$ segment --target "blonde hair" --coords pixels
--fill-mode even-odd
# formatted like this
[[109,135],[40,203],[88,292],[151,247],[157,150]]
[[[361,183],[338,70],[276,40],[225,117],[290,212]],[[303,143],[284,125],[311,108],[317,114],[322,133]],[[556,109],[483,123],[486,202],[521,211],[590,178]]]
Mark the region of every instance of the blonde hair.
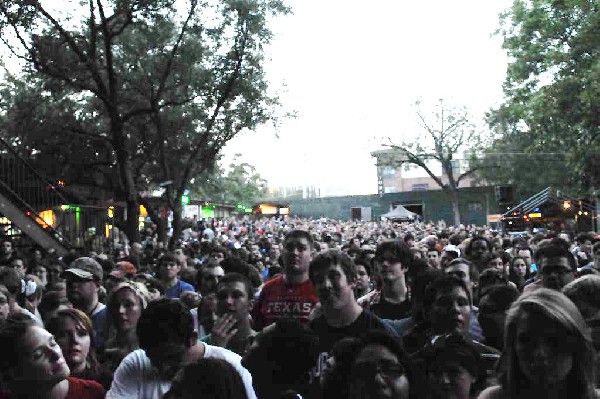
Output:
[[585,399],[595,398],[594,384],[595,374],[594,352],[590,333],[583,317],[573,302],[563,294],[554,290],[540,288],[529,294],[523,295],[513,304],[508,312],[505,324],[505,337],[504,350],[498,364],[500,379],[504,395],[510,398],[517,398],[528,384],[528,380],[520,368],[516,351],[516,330],[524,314],[535,314],[540,315],[561,326],[568,334],[574,338],[573,357],[573,366],[566,379],[567,388],[570,398]]

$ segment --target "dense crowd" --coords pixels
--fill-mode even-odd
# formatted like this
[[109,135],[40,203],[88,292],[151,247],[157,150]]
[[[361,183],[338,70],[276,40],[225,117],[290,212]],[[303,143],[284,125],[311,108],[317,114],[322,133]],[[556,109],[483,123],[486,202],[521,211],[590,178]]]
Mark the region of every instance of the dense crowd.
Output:
[[115,227],[108,240],[94,240],[94,246],[60,257],[37,248],[22,248],[5,235],[0,240],[0,398],[250,398],[352,398],[597,398],[600,373],[600,285],[600,235],[593,232],[573,234],[561,231],[512,235],[483,226],[447,226],[443,223],[358,222],[323,219],[232,217],[207,221],[187,220],[181,237],[172,248],[159,241],[155,225],[148,221],[138,242],[131,242]]

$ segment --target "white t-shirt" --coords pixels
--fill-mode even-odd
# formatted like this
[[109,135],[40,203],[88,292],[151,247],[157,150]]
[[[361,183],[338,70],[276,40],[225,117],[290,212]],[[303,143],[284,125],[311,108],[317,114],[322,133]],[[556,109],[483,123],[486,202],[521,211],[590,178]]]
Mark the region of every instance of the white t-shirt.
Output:
[[[106,399],[121,399],[125,398],[154,399],[161,399],[166,392],[171,388],[171,381],[163,381],[158,378],[156,371],[152,368],[150,360],[141,348],[132,352],[124,358],[116,370],[110,390],[106,393]],[[233,352],[223,348],[210,345],[199,342],[200,345],[205,345],[204,357],[222,359],[230,363],[240,374],[247,392],[248,399],[257,399],[252,384],[252,377],[248,370],[241,365],[241,357]]]

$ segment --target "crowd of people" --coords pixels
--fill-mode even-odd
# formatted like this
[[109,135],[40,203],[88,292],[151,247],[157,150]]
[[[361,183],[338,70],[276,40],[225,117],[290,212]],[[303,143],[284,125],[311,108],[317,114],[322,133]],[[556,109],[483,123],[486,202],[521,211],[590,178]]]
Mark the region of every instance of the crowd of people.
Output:
[[72,252],[62,258],[37,248],[20,248],[6,235],[0,241],[0,398],[157,398],[221,398],[225,399],[332,398],[348,399],[369,398],[600,398],[600,355],[600,235],[591,232],[574,235],[561,231],[515,235],[481,226],[447,226],[443,223],[414,223],[342,221],[288,217],[273,218],[236,217],[188,222],[180,239],[171,248],[157,239],[156,226],[148,222],[138,242],[131,242],[116,227],[102,245]]

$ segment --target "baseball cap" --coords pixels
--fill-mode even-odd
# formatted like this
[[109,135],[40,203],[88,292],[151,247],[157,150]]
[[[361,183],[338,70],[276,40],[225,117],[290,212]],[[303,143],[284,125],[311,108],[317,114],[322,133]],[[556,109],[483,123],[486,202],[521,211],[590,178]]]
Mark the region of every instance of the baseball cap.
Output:
[[451,252],[455,253],[457,257],[459,257],[461,256],[461,252],[459,248],[457,246],[453,245],[448,245],[442,249],[446,252]]
[[75,260],[70,264],[69,268],[64,271],[60,276],[65,277],[68,275],[74,275],[80,278],[93,280],[94,279],[102,281],[103,275],[103,270],[101,266],[97,261],[92,258],[88,257],[80,257]]

